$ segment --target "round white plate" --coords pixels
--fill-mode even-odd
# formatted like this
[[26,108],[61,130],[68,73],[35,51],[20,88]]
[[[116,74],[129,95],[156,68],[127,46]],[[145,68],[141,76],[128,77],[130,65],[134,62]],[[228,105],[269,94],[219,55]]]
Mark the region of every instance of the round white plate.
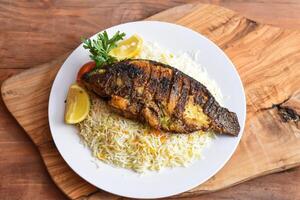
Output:
[[246,115],[246,106],[244,90],[239,76],[234,66],[225,53],[212,42],[202,35],[187,28],[177,25],[163,22],[149,21],[140,21],[117,25],[106,30],[110,36],[117,31],[125,32],[128,36],[136,33],[148,41],[156,42],[160,45],[168,49],[172,52],[176,52],[200,50],[201,54],[201,58],[197,61],[206,68],[209,76],[217,82],[224,96],[231,96],[228,98],[224,99],[224,105],[237,114],[241,126],[241,130],[238,137],[222,136],[218,136],[209,147],[204,150],[203,155],[205,158],[195,162],[191,165],[185,168],[181,167],[170,169],[166,169],[160,172],[149,172],[142,176],[132,171],[111,166],[100,162],[95,163],[90,150],[82,145],[77,130],[74,126],[65,124],[64,119],[65,101],[69,86],[75,82],[76,75],[80,67],[89,60],[89,53],[81,45],[73,51],[64,63],[58,73],[53,84],[49,101],[49,123],[53,139],[61,155],[68,164],[77,174],[90,183],[103,190],[122,196],[136,198],[157,198],[171,196],[191,189],[206,181],[220,170],[233,154],[242,136]]

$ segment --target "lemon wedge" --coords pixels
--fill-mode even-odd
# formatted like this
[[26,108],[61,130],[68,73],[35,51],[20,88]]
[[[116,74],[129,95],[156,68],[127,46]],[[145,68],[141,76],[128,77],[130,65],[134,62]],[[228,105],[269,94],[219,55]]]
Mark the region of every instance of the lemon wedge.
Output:
[[76,84],[72,84],[69,89],[68,93],[67,98],[65,113],[65,122],[68,124],[75,124],[80,122],[84,120],[88,114],[90,109],[90,99],[88,94],[85,89]]
[[125,40],[118,43],[117,47],[111,50],[109,54],[112,56],[116,57],[119,61],[120,60],[128,58],[131,58],[139,54],[141,50],[143,41],[138,35],[132,35],[132,36]]

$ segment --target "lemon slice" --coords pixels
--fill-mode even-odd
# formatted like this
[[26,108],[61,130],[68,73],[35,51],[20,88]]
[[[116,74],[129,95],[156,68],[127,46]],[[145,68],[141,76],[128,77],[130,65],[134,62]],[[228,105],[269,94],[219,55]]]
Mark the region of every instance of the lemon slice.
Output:
[[78,123],[84,120],[88,114],[89,113],[90,105],[90,99],[88,94],[85,90],[85,89],[76,84],[72,84],[74,85],[71,85],[68,92],[66,105],[65,114],[65,122],[68,124],[73,124]]
[[109,54],[112,56],[116,57],[119,61],[120,60],[128,58],[131,58],[139,54],[140,53],[143,41],[138,35],[132,35],[131,37],[125,40],[120,42],[117,47],[111,50]]

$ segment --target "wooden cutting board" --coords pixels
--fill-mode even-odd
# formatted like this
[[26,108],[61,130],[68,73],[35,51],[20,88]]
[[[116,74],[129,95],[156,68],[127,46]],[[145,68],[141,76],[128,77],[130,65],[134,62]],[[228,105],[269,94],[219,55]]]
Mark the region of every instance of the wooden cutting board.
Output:
[[[203,34],[219,45],[231,59],[237,68],[245,87],[247,102],[247,120],[244,135],[234,155],[221,171],[205,183],[187,192],[177,195],[181,197],[194,196],[201,193],[210,192],[225,188],[256,177],[300,165],[300,128],[299,123],[300,115],[300,30],[287,30],[258,23],[244,17],[235,12],[218,6],[199,4],[189,4],[165,11],[149,18],[149,20],[167,21],[183,25]],[[48,99],[51,86],[56,74],[67,55],[64,55],[56,60],[30,69],[10,78],[3,83],[1,90],[2,96],[8,109],[27,133],[38,148],[52,178],[59,188],[71,199],[117,199],[118,197],[102,191],[87,183],[71,170],[59,154],[52,140],[49,128],[47,112],[48,106]]]

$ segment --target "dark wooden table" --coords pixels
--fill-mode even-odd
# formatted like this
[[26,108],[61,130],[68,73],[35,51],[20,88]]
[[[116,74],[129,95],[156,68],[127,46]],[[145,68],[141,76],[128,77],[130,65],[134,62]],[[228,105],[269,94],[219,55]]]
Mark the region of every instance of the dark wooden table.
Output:
[[[120,23],[142,19],[169,8],[192,1],[176,0],[166,0],[162,1],[150,0],[122,0],[105,0],[99,1],[83,0],[63,0],[59,1],[51,0],[34,1],[26,0],[21,1],[7,0],[0,0],[0,84],[8,77],[26,69],[51,60],[75,48],[80,43],[79,36],[89,36],[102,29]],[[67,199],[51,180],[36,149],[33,144],[6,109],[2,99],[0,99],[0,199]],[[266,176],[217,192],[196,197],[196,199],[300,199],[300,168],[295,168],[287,171]],[[198,2],[217,4],[238,11],[244,15],[258,21],[283,27],[300,29],[300,0],[287,0],[283,1],[273,0],[252,0],[227,1],[218,0],[204,1]]]

